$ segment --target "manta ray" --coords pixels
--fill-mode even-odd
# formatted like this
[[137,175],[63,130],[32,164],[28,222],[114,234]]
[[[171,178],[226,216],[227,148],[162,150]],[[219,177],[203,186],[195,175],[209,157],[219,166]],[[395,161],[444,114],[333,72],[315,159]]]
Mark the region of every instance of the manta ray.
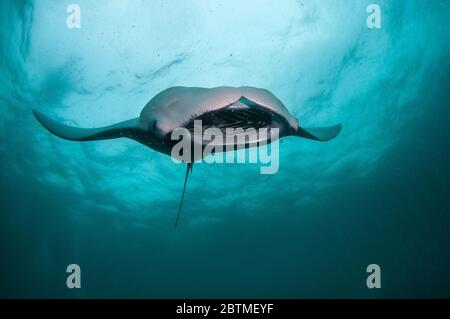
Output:
[[[278,138],[290,136],[295,136],[318,141],[328,141],[336,137],[341,130],[341,124],[324,127],[305,128],[300,126],[299,122],[276,96],[266,89],[244,86],[246,87],[221,87],[211,88],[189,87],[173,87],[163,90],[152,98],[145,106],[138,117],[120,122],[109,126],[97,128],[80,128],[69,126],[54,120],[37,110],[33,110],[34,117],[49,131],[60,138],[73,141],[88,141],[112,139],[124,137],[132,139],[158,152],[171,156],[173,147],[177,142],[170,137],[177,128],[184,128],[193,132],[195,121],[202,121],[202,130],[213,127],[225,133],[227,129],[278,129]],[[188,176],[192,171],[193,163],[200,157],[197,156],[188,161],[180,203],[175,226],[177,226],[183,202]],[[258,142],[272,143],[271,134],[264,137],[257,136],[255,141],[244,141],[246,148],[254,147]],[[224,139],[221,146],[227,146]],[[202,141],[204,147],[206,142]]]

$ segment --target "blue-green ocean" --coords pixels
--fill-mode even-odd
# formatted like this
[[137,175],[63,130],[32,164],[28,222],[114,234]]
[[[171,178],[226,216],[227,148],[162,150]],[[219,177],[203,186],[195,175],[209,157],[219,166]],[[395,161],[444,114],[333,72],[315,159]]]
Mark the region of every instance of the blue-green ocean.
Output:
[[[140,0],[1,0],[0,13],[0,297],[61,297],[65,298],[118,297],[198,297],[313,298],[450,297],[450,0],[266,0],[262,1]],[[224,85],[261,87],[272,91],[305,127],[342,123],[344,129],[335,140],[325,143],[292,137],[284,138],[280,144],[280,162],[277,174],[261,176],[259,164],[196,164],[189,179],[179,226],[174,228],[186,167],[175,163],[169,158],[127,138],[80,143],[63,140],[49,133],[34,119],[31,110],[36,109],[73,126],[98,127],[137,117],[145,104],[158,92],[172,86],[216,87]],[[81,289],[66,288],[66,266],[77,263],[81,269]],[[381,266],[381,288],[369,289],[366,284],[368,264]],[[373,2],[381,8],[380,28],[369,28],[367,6]],[[70,3],[80,8],[80,27],[69,27]]]

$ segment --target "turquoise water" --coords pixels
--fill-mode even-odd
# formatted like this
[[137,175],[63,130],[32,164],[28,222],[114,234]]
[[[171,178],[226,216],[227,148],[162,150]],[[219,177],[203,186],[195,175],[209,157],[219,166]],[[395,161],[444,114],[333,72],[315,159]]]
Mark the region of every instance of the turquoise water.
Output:
[[[450,297],[450,209],[449,194],[450,178],[449,41],[450,1],[440,0],[376,1],[381,7],[382,29],[368,29],[366,6],[375,1],[118,1],[77,1],[81,9],[81,29],[69,29],[66,25],[68,1],[3,1],[0,12],[0,151],[2,163],[0,190],[0,297],[422,297]],[[275,175],[260,175],[258,164],[197,164],[189,180],[179,228],[173,229],[186,167],[172,163],[171,159],[128,139],[81,143],[69,142],[49,134],[32,118],[33,107],[76,126],[97,127],[136,117],[147,101],[161,90],[176,85],[209,87],[247,85],[265,88],[277,95],[304,126],[343,123],[343,132],[332,142],[322,143],[290,137],[280,142],[280,168]],[[82,270],[82,289],[69,290],[66,286],[66,265],[78,263]],[[366,266],[373,263],[381,265],[382,289],[369,290],[366,285]]]

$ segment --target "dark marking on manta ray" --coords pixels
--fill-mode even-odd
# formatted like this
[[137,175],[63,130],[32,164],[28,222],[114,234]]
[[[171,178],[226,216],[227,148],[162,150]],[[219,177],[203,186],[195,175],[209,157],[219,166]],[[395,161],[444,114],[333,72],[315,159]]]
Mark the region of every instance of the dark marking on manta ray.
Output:
[[[173,87],[162,91],[153,97],[145,106],[138,117],[101,128],[77,128],[60,123],[50,118],[37,110],[33,110],[34,117],[49,131],[60,138],[73,141],[87,141],[102,140],[126,137],[134,140],[154,150],[170,156],[172,148],[176,142],[171,139],[171,134],[174,129],[183,127],[192,130],[194,120],[203,120],[209,127],[226,128],[279,128],[279,137],[294,136],[320,141],[328,141],[336,137],[341,130],[341,124],[327,127],[302,128],[297,120],[288,110],[279,99],[268,90],[252,87],[224,87],[210,88],[188,87]],[[182,194],[175,224],[177,227],[184,198],[188,176],[192,172],[193,162],[189,162],[187,166]],[[270,137],[265,141],[270,144]]]

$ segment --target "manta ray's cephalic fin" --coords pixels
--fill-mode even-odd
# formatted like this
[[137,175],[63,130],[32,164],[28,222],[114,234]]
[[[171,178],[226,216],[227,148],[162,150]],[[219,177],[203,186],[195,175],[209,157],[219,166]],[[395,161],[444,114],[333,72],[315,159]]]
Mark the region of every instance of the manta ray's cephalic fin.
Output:
[[178,223],[181,211],[185,193],[187,182],[187,180],[190,172],[191,174],[192,172],[193,163],[187,163],[187,167],[186,172],[183,189],[182,195],[181,199],[177,216],[176,220],[175,225],[174,227],[176,228]]
[[41,112],[33,109],[33,114],[38,121],[49,131],[53,134],[64,139],[74,141],[89,141],[110,139],[122,137],[126,137],[134,139],[137,139],[141,130],[139,127],[139,118],[136,118],[105,127],[97,128],[80,128],[69,126],[54,120]]
[[340,132],[342,128],[342,124],[337,124],[337,125],[326,127],[305,128],[299,127],[295,135],[301,137],[318,141],[328,141],[334,139]]

